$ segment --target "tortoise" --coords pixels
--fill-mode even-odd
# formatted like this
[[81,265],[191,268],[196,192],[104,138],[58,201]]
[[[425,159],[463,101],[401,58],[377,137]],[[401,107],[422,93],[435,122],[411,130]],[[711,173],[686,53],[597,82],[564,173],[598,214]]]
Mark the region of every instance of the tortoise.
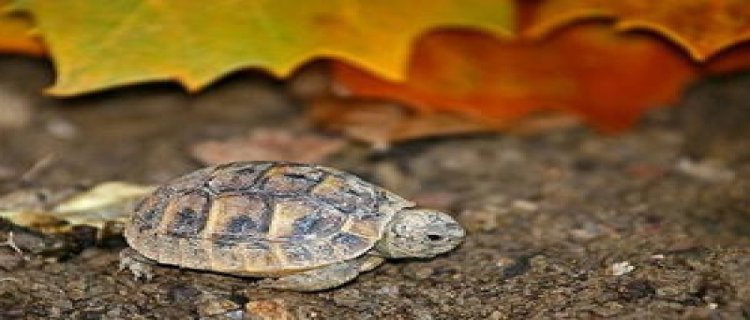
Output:
[[382,264],[386,258],[429,258],[451,251],[462,242],[466,232],[451,216],[438,211],[416,207],[414,203],[348,173],[318,165],[283,162],[255,162],[230,163],[201,169],[178,178],[158,188],[139,203],[125,228],[124,235],[130,247],[122,252],[121,268],[129,268],[136,277],[150,275],[143,272],[151,264],[159,263],[234,275],[267,278],[259,282],[261,287],[300,291],[317,291],[337,287]]

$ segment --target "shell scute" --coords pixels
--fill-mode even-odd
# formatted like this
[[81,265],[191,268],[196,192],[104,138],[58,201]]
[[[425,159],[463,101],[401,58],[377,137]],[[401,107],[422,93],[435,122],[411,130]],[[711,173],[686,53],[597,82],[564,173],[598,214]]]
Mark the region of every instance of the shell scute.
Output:
[[214,193],[219,194],[223,192],[248,190],[252,188],[256,185],[258,179],[265,174],[265,172],[271,168],[270,164],[265,165],[243,165],[233,166],[229,165],[217,167],[214,171],[207,183],[208,188]]
[[146,198],[139,202],[134,211],[140,214],[134,214],[131,218],[131,225],[138,228],[142,232],[160,227],[159,226],[161,222],[166,204],[170,197],[170,193],[163,187],[157,189],[152,196]]
[[175,197],[165,208],[162,224],[166,233],[178,237],[195,237],[199,235],[206,225],[208,217],[208,209],[209,201],[208,197],[200,192],[193,191],[185,194],[179,197]]
[[346,213],[351,213],[355,214],[368,213],[375,211],[375,192],[372,186],[368,185],[357,178],[344,178],[337,175],[331,175],[322,181],[318,186],[313,189],[311,193],[341,210]]
[[213,201],[209,215],[210,219],[207,223],[207,227],[211,229],[207,233],[209,238],[233,238],[237,240],[247,239],[255,237],[261,237],[268,232],[270,211],[269,205],[261,197],[254,197],[238,194],[232,194],[226,196],[218,197]]
[[268,171],[265,176],[265,180],[262,189],[267,192],[289,193],[292,192],[306,192],[319,183],[325,173],[308,166],[294,165],[283,166],[275,167]]

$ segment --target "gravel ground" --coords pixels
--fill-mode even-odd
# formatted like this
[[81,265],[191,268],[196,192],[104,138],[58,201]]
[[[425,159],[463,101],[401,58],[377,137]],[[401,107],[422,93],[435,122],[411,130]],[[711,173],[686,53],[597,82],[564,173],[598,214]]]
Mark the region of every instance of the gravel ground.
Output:
[[[169,267],[157,267],[155,279],[145,284],[118,270],[118,252],[126,245],[118,236],[96,242],[93,229],[82,227],[63,235],[44,235],[0,221],[0,242],[11,234],[22,255],[9,246],[0,246],[0,319],[527,319],[531,318],[718,319],[750,319],[750,125],[750,75],[737,75],[707,80],[689,90],[679,107],[652,113],[638,128],[619,136],[603,136],[582,127],[531,136],[485,135],[413,141],[376,154],[363,145],[350,144],[325,164],[347,170],[429,206],[441,207],[459,219],[469,232],[466,242],[456,252],[428,261],[396,261],[361,276],[354,283],[328,292],[305,294],[257,289],[254,280]],[[300,108],[282,84],[254,74],[237,75],[197,96],[188,96],[174,85],[147,85],[61,101],[37,95],[51,81],[50,66],[40,61],[2,57],[0,65],[0,193],[31,187],[70,188],[113,179],[155,184],[202,166],[187,151],[199,140],[232,138],[259,127],[300,128]],[[30,172],[29,167],[47,157],[47,165]]]

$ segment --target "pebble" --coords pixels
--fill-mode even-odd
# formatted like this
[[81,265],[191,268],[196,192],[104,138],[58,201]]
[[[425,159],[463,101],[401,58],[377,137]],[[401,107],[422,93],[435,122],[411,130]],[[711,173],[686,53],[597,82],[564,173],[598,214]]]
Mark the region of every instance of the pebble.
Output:
[[612,275],[617,276],[621,276],[627,274],[631,272],[636,268],[629,263],[631,262],[625,261],[621,261],[623,262],[619,262],[612,264],[610,268],[611,270]]
[[61,118],[57,118],[49,121],[46,125],[47,132],[51,135],[57,138],[65,140],[70,140],[75,138],[78,134],[78,130],[75,125],[68,121]]
[[531,201],[520,199],[515,199],[517,200],[513,200],[511,204],[512,208],[523,211],[531,212],[535,212],[539,209],[539,205],[536,203]]
[[501,311],[494,311],[490,314],[489,319],[492,320],[500,320],[506,317],[504,315]]

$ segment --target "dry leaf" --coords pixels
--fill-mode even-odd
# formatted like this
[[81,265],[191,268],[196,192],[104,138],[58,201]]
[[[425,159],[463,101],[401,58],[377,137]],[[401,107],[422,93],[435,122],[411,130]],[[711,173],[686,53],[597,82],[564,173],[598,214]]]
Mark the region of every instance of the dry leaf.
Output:
[[492,125],[470,120],[463,116],[444,112],[438,112],[419,115],[396,104],[382,101],[347,99],[337,99],[323,99],[312,102],[308,107],[308,118],[314,123],[328,130],[339,132],[351,138],[371,144],[374,149],[388,149],[389,143],[423,137],[451,135],[466,133],[471,133],[491,130]]
[[345,140],[319,136],[311,133],[296,133],[286,130],[260,128],[251,132],[249,136],[233,138],[225,141],[207,141],[198,143],[192,146],[191,152],[195,158],[207,165],[214,165],[238,161],[286,161],[306,163],[321,163],[329,156],[341,150],[346,144]]
[[[28,17],[23,15],[8,13],[0,13],[0,52],[20,53],[35,56],[40,56],[45,54],[45,49],[42,42],[37,38],[32,35],[32,23]],[[12,1],[8,0],[0,0],[0,10],[8,5]]]
[[537,37],[554,31],[569,23],[587,19],[614,18],[617,22],[614,26],[619,30],[628,30],[643,29],[653,31],[663,35],[684,48],[694,59],[701,61],[739,42],[750,40],[750,1],[744,0],[663,0],[659,1],[647,0],[545,0],[537,3],[537,11],[530,26],[524,33]]
[[[70,195],[68,191],[63,191],[61,195],[45,190],[22,190],[0,197],[0,201],[3,205],[0,209],[0,217],[7,219],[16,224],[49,233],[66,232],[74,225],[87,225],[103,230],[108,223],[124,223],[130,215],[137,201],[153,191],[155,187],[113,181],[99,184],[89,189]],[[50,203],[49,199],[56,199]]]
[[428,34],[416,43],[405,82],[390,82],[343,63],[335,63],[334,76],[341,90],[352,95],[395,100],[416,108],[423,113],[441,111],[467,116],[479,123],[490,123],[492,127],[507,127],[530,115],[542,112],[561,111],[578,116],[603,131],[615,131],[629,127],[647,110],[668,104],[678,96],[681,88],[696,77],[697,71],[692,63],[671,46],[650,35],[617,33],[604,23],[590,23],[570,27],[541,42],[518,39],[510,41],[475,32],[445,31]]

